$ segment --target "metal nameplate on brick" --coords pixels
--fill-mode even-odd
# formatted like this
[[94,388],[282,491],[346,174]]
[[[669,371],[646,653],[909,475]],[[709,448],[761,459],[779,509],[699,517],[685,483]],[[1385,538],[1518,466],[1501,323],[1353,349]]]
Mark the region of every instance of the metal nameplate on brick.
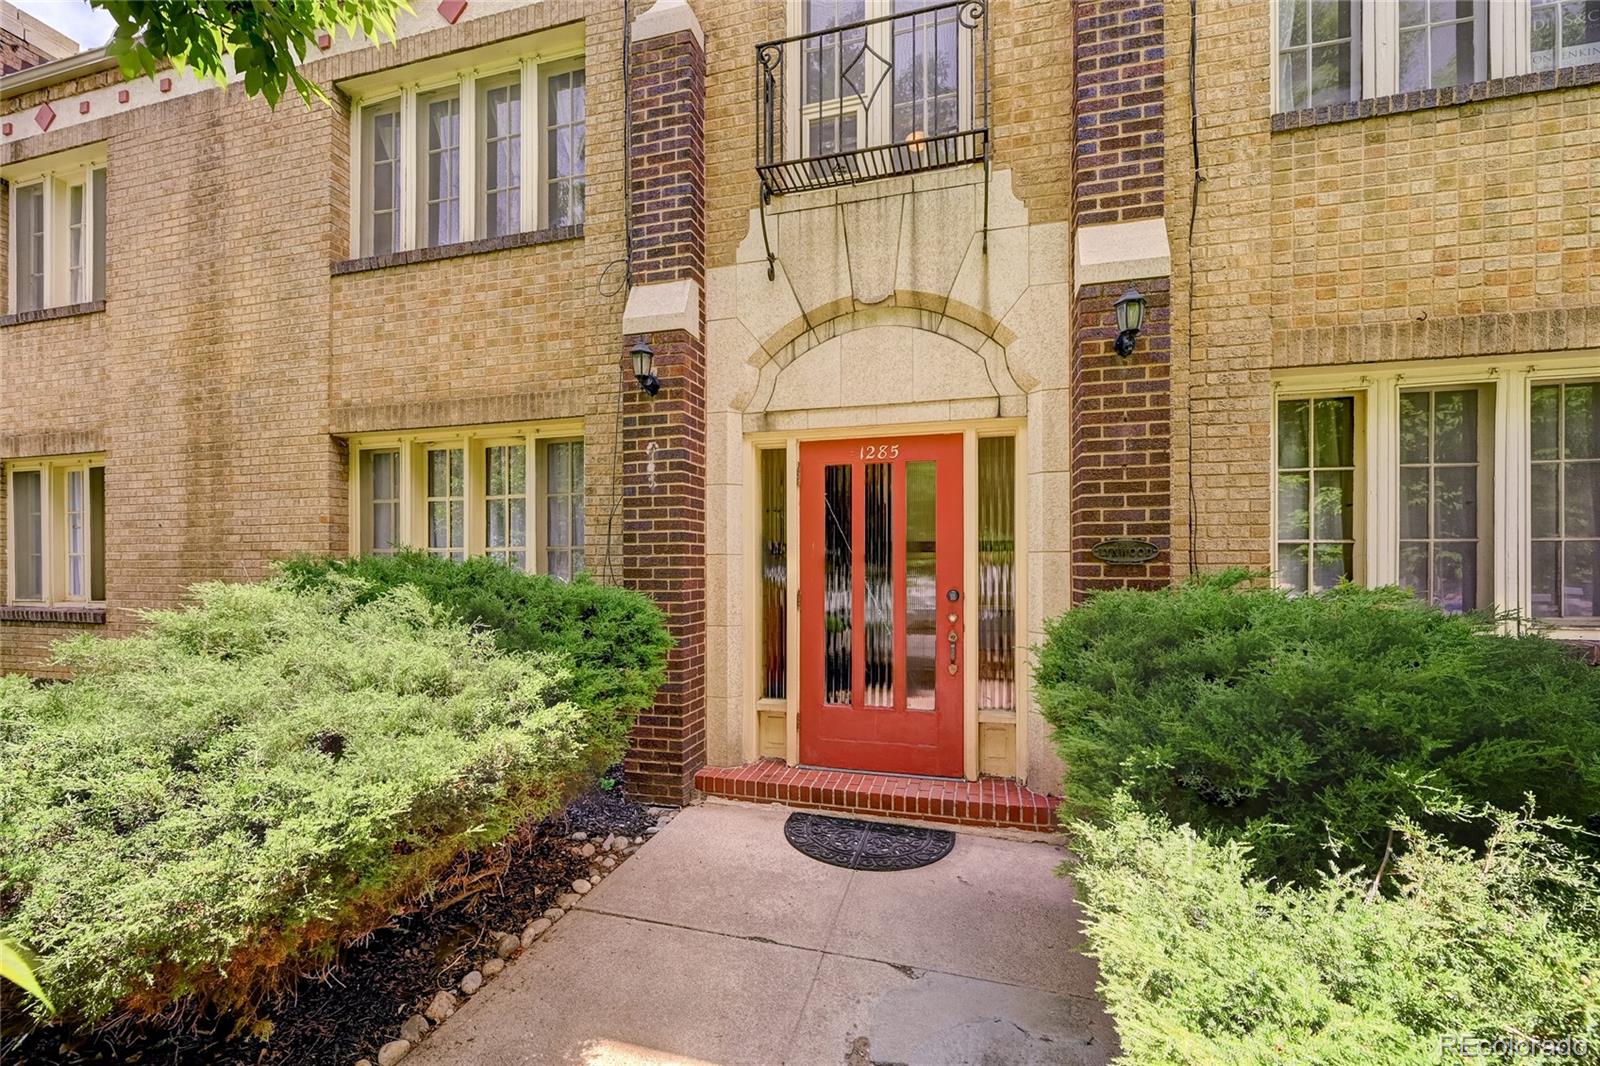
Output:
[[1156,544],[1147,540],[1128,538],[1116,538],[1102,541],[1096,544],[1090,549],[1092,554],[1102,562],[1114,564],[1138,564],[1150,561],[1156,557],[1160,549]]

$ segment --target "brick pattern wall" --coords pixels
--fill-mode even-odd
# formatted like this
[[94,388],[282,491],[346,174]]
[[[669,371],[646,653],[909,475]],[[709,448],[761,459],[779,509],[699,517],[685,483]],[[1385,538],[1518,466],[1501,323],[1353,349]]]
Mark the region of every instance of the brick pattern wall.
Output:
[[[1186,222],[1196,191],[1190,172],[1187,6],[1167,21],[1168,200],[1176,292],[1191,288],[1192,318],[1180,299],[1174,323],[1176,477],[1184,484],[1192,472],[1196,499],[1194,564],[1203,571],[1238,565],[1265,569],[1270,563],[1272,520],[1270,441],[1273,373],[1285,368],[1350,366],[1383,361],[1517,355],[1600,347],[1600,108],[1600,85],[1574,86],[1274,132],[1271,112],[1272,26],[1267,4],[1200,4],[1197,85],[1202,174],[1191,251]],[[1178,564],[1188,562],[1186,491],[1175,494]],[[1191,409],[1194,455],[1186,452]]]
[[1074,64],[1073,221],[1080,226],[1161,217],[1165,206],[1165,4],[1160,0],[1081,0],[1071,5],[1074,21]]
[[4,29],[0,29],[0,76],[10,74],[49,61],[52,57],[34,46],[16,34]]
[[[335,432],[561,417],[583,419],[586,445],[586,558],[599,579],[620,583],[618,326],[624,297],[612,284],[622,259],[620,5],[548,0],[403,38],[398,44],[314,58],[304,70],[328,89],[331,103],[310,108],[288,100],[274,111],[231,85],[112,114],[0,146],[0,163],[104,141],[108,158],[107,298],[103,312],[0,327],[0,458],[90,450],[107,453],[107,622],[103,626],[0,620],[0,669],[43,672],[52,640],[78,632],[126,633],[137,626],[139,609],[172,605],[197,580],[259,578],[275,558],[298,551],[343,552],[348,544],[346,456]],[[582,19],[588,51],[588,211],[582,236],[451,259],[334,275],[333,264],[349,258],[349,105],[333,82]],[[13,116],[121,77],[114,70],[0,102],[0,111]],[[10,212],[0,192],[0,239]]]
[[[625,584],[652,596],[662,609],[676,644],[669,654],[667,679],[652,709],[639,717],[627,763],[630,787],[639,795],[661,803],[682,804],[692,795],[695,773],[705,762],[706,702],[706,460],[704,312],[702,303],[699,336],[682,330],[626,339],[619,367],[623,380],[632,383],[631,343],[642,339],[652,344],[661,391],[653,398],[634,386],[625,391],[623,406],[623,572]],[[705,58],[698,42],[687,31],[635,43],[631,57],[633,126],[630,144],[631,186],[632,284],[639,285],[692,279],[703,291],[705,268]]]
[[[1120,587],[1159,588],[1171,582],[1172,507],[1170,279],[1154,278],[1132,282],[1080,287],[1076,297],[1069,387],[1072,398],[1071,449],[1072,592],[1075,603],[1096,590]],[[1114,303],[1130,284],[1147,298],[1146,319],[1133,354],[1124,361],[1113,349],[1117,333]],[[1154,542],[1160,552],[1148,563],[1124,565],[1100,562],[1091,552],[1094,545],[1107,538],[1135,538]]]

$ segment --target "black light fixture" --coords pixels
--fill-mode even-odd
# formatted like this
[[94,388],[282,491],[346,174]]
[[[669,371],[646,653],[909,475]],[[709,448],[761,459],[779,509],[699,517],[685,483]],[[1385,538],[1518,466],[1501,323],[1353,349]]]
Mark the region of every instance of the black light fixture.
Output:
[[632,345],[631,352],[636,380],[647,395],[654,396],[660,391],[661,383],[653,371],[654,351],[647,341],[641,338]]
[[1128,289],[1115,304],[1116,317],[1119,333],[1115,342],[1115,349],[1118,356],[1125,359],[1131,356],[1134,350],[1137,336],[1142,328],[1146,304],[1145,298],[1133,289]]

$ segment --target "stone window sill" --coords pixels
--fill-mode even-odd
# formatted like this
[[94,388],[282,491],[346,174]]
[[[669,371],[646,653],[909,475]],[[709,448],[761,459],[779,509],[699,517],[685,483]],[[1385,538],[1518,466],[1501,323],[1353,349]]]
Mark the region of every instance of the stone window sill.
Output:
[[78,606],[6,605],[0,607],[0,621],[44,623],[105,624],[107,614],[105,606]]
[[88,302],[58,306],[8,314],[0,316],[0,327],[39,322],[103,312],[106,306],[105,299]]
[[1463,86],[1398,94],[1281,113],[1272,116],[1272,131],[1276,133],[1389,115],[1471,103],[1563,88],[1600,84],[1600,63],[1590,63],[1550,71],[1482,81]]
[[331,263],[330,274],[337,276],[407,265],[462,257],[581,238],[584,231],[583,224],[554,227],[503,236],[338,261]]

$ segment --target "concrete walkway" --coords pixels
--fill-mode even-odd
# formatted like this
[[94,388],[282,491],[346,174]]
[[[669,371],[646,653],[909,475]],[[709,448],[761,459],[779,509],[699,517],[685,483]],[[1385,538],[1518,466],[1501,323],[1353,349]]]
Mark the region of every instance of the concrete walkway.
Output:
[[793,850],[783,838],[784,808],[714,802],[685,810],[406,1059],[408,1066],[551,1064],[582,1066],[713,1063],[719,1066],[869,1066],[874,1063],[1068,1066],[1104,1063],[1115,1053],[1114,1029],[1094,996],[1094,962],[1074,949],[1082,941],[1070,883],[1053,875],[1063,852],[1050,844],[959,834],[952,855],[931,866],[900,873],[852,872],[814,861]]

